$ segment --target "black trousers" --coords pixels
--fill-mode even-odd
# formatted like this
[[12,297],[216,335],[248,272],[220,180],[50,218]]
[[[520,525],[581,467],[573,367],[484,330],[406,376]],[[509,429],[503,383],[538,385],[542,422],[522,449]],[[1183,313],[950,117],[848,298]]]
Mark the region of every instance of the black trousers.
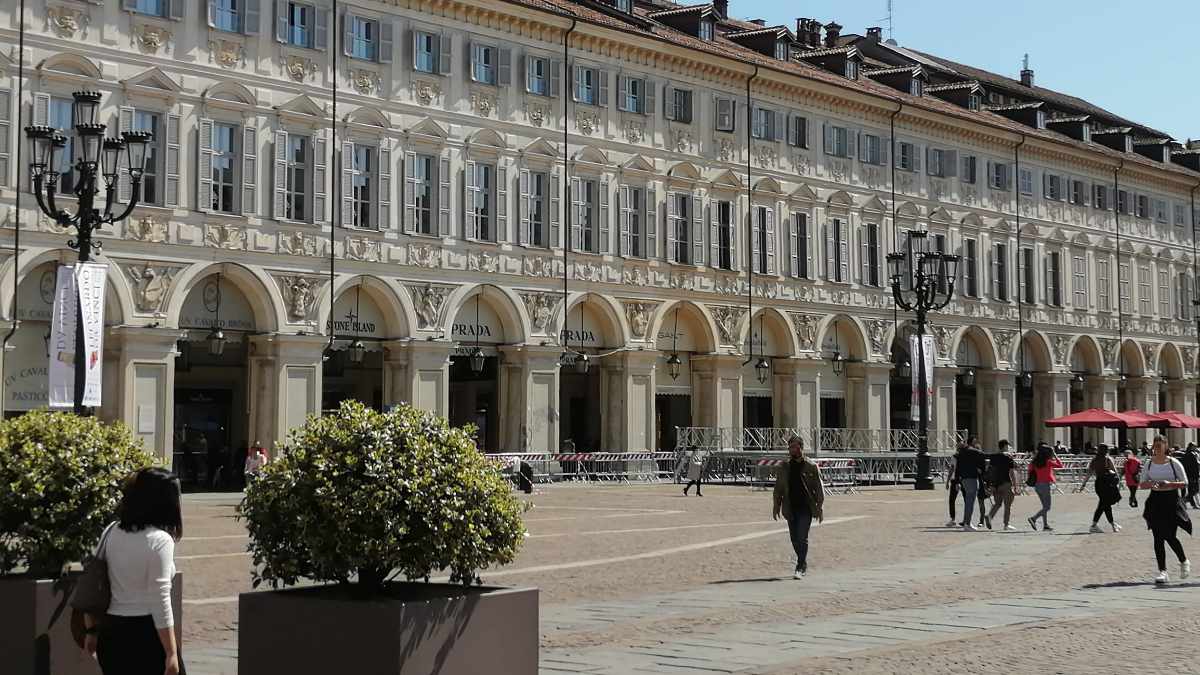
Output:
[[1104,515],[1110,524],[1114,523],[1114,520],[1110,504],[1107,504],[1103,498],[1100,498],[1099,500],[1093,516],[1093,525],[1097,525],[1101,516]]
[[101,670],[105,675],[163,675],[166,655],[150,615],[127,617],[107,615],[98,634],[97,656]]
[[697,495],[700,494],[702,482],[702,478],[698,478],[695,480],[691,480],[686,484],[683,492],[686,495],[691,486],[695,484],[697,491]]
[[960,490],[960,482],[957,480],[952,480],[949,487],[949,515],[951,521],[956,521],[956,503]]

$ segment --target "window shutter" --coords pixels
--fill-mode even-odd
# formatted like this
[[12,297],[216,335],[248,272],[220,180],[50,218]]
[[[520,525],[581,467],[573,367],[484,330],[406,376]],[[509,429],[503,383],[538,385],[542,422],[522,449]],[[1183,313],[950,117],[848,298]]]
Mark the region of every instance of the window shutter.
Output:
[[919,173],[921,172],[921,157],[922,153],[920,148],[915,144],[911,144],[913,162],[912,171]]
[[607,107],[608,103],[608,71],[598,69],[595,71],[597,82],[597,104],[601,107]]
[[851,158],[855,157],[855,144],[853,141],[853,136],[856,132],[846,129],[842,130],[846,136],[846,157]]
[[477,162],[468,160],[465,164],[463,183],[463,238],[470,240],[477,240],[479,236],[476,206],[476,197],[478,190],[476,179],[477,171]]
[[768,208],[766,211],[766,228],[767,268],[766,273],[769,275],[777,275],[776,259],[777,237],[775,214],[775,209]]
[[215,0],[206,0],[207,25],[211,28],[216,28],[216,5]]
[[498,86],[510,86],[512,78],[512,50],[509,48],[498,48],[497,82]]
[[561,81],[561,73],[564,63],[560,60],[551,60],[549,63],[549,88],[548,92],[550,97],[557,97],[560,95]]
[[534,75],[535,59],[526,54],[522,56],[522,60],[524,73],[524,80],[525,90],[528,94],[532,92],[532,84],[534,80]]
[[315,49],[323,51],[327,49],[328,35],[330,12],[328,9],[321,9],[319,8],[314,11],[314,38],[313,45]]
[[244,215],[257,215],[257,190],[259,177],[257,171],[257,135],[256,120],[252,118],[243,129],[242,162],[242,180],[243,184],[241,210]]
[[1047,255],[1043,260],[1043,299],[1044,304],[1051,304],[1051,299],[1050,276],[1049,272],[1050,264],[1050,256]]
[[283,220],[287,216],[285,207],[287,180],[287,160],[288,132],[284,130],[277,130],[273,132],[272,191],[272,217],[277,220]]
[[467,41],[468,59],[466,63],[467,75],[468,80],[473,81],[478,81],[475,76],[478,59],[478,45],[471,41]]
[[170,0],[168,14],[170,19],[180,21],[184,18],[184,7],[187,0]]
[[865,226],[860,225],[856,230],[856,235],[858,239],[859,248],[860,268],[859,281],[860,285],[866,286],[870,278],[869,269],[869,265],[868,240]]
[[657,245],[658,241],[657,232],[658,195],[656,183],[651,182],[646,185],[644,199],[646,215],[644,227],[646,244],[645,251],[648,258],[657,258]]
[[834,128],[823,122],[824,152],[826,154],[834,154]]
[[531,243],[531,231],[530,216],[531,210],[529,202],[530,198],[530,183],[531,177],[529,169],[521,169],[519,175],[519,198],[518,202],[519,218],[518,244],[527,245]]
[[569,251],[581,251],[582,233],[582,228],[584,215],[583,210],[586,204],[582,198],[582,182],[580,178],[572,177],[570,185],[570,199],[571,205],[569,229]]
[[648,78],[644,80],[644,97],[642,105],[641,113],[648,116],[653,116],[656,110],[656,106],[657,82]]
[[866,148],[864,148],[864,144],[865,136],[860,132],[856,132],[856,143],[858,147],[858,157],[860,162],[866,162],[868,159],[868,153]]
[[715,199],[710,199],[708,204],[709,214],[709,265],[714,268],[719,268],[720,262],[720,224],[719,219],[721,202]]
[[258,35],[260,31],[260,0],[244,0],[243,25],[243,33],[247,35]]
[[951,178],[958,176],[958,152],[954,150],[947,150],[943,152],[943,176]]
[[677,262],[676,239],[677,218],[675,193],[667,192],[667,211],[666,232],[667,248],[665,252],[665,256],[669,262]]
[[772,112],[774,118],[773,141],[783,141],[786,136],[786,115],[783,111],[777,110]]
[[437,204],[438,208],[438,232],[440,236],[446,237],[450,236],[451,182],[451,175],[450,160],[448,156],[443,155],[438,158],[438,175],[439,187]]
[[496,194],[496,223],[494,235],[496,242],[504,242],[511,241],[508,228],[508,171],[507,160],[501,159],[496,166],[495,190]]
[[888,166],[890,162],[889,154],[890,138],[888,143],[884,143],[882,137],[880,137],[879,144],[879,157],[880,159],[879,164],[882,166]]
[[991,297],[996,300],[1000,300],[1000,274],[998,254],[998,250],[994,245],[992,249],[988,254],[990,271],[991,291]]
[[788,235],[789,275],[794,278],[798,278],[800,273],[799,256],[799,222],[800,214],[793,212],[787,220],[788,226]]
[[809,221],[808,214],[800,214],[799,233],[799,239],[805,243],[805,257],[806,269],[803,278],[812,280],[815,274],[814,263],[814,247],[815,245],[813,228]]
[[450,75],[453,61],[453,39],[451,33],[441,33],[437,38],[437,48],[439,53],[438,60],[438,69],[441,75]]
[[674,88],[670,83],[664,84],[664,93],[663,97],[664,105],[664,115],[665,119],[673,121],[677,119],[677,114],[674,103]]
[[353,20],[352,16],[348,11],[342,15],[342,30],[343,34],[342,41],[343,54],[347,56],[352,56],[353,33],[352,35]]
[[416,222],[416,204],[415,199],[418,183],[416,164],[417,159],[415,151],[405,151],[404,168],[403,201],[404,207],[402,229],[405,233],[415,233],[417,229]]
[[392,155],[389,139],[381,139],[379,151],[378,172],[379,176],[377,201],[378,215],[377,229],[382,231],[391,227],[393,223],[390,219],[391,213],[392,191]]
[[382,19],[378,21],[379,35],[377,57],[377,61],[382,64],[389,64],[393,62],[393,50],[394,46],[393,33],[394,27],[392,21],[387,19]]
[[354,144],[349,142],[343,142],[341,148],[341,212],[340,225],[347,228],[353,224],[353,179],[354,173],[353,162]]
[[[128,203],[131,198],[131,180],[129,174],[128,160],[126,156],[120,158],[118,162],[119,169],[118,178],[118,201]],[[133,131],[134,108],[129,106],[123,106],[119,108],[118,123],[118,133]]]
[[1016,188],[1015,187],[1013,172],[1013,167],[1006,164],[1003,167],[1003,189],[1007,190]]
[[704,233],[703,202],[702,198],[699,192],[694,192],[691,198],[691,235],[693,251],[693,258],[690,262],[695,265],[703,265],[704,255]]
[[841,221],[835,221],[837,225],[839,263],[838,280],[844,282],[849,282],[849,259],[848,224]]
[[288,14],[289,4],[288,0],[275,0],[275,38],[278,43],[288,44]]
[[[164,205],[171,207],[178,206],[180,202],[179,192],[180,134],[181,117],[177,114],[170,113],[166,115],[165,161],[165,184]],[[0,171],[0,177],[5,175]]]
[[324,130],[318,130],[313,134],[312,149],[312,191],[313,197],[312,220],[316,225],[328,221],[326,187],[328,180],[327,163],[328,143],[326,139]]
[[618,85],[618,93],[617,108],[621,111],[627,111],[626,105],[629,85],[629,79],[627,76],[619,74],[617,79]]
[[198,180],[196,206],[197,210],[204,212],[210,211],[212,207],[212,173],[213,151],[212,145],[213,121],[207,118],[199,119],[198,135]]
[[933,163],[931,159],[931,155],[933,151],[932,148],[926,147],[925,150],[925,157],[926,171],[931,175],[933,175]]
[[610,204],[610,198],[609,191],[610,185],[607,180],[600,180],[599,185],[600,192],[599,199],[599,252],[602,254],[607,254],[611,252]]
[[579,97],[582,87],[583,69],[577,65],[572,66],[573,74],[573,83],[572,100],[577,102],[581,99]]
[[824,270],[826,280],[831,281],[837,280],[837,273],[835,265],[835,254],[834,221],[831,220],[826,222],[824,227],[825,233],[825,243],[824,248],[825,266]]
[[48,93],[33,93],[33,125],[47,125],[49,112],[50,96]]
[[622,256],[629,256],[631,252],[630,229],[630,222],[631,202],[630,187],[622,185],[618,191],[618,201],[617,205],[619,217],[619,238],[618,243],[619,249],[618,253]]
[[555,167],[552,172],[549,188],[550,200],[549,217],[550,229],[549,247],[562,247],[561,234],[561,215],[562,211],[561,188],[561,173],[559,168]]
[[798,136],[796,124],[798,118],[794,115],[788,112],[787,117],[786,142],[792,146],[798,146]]

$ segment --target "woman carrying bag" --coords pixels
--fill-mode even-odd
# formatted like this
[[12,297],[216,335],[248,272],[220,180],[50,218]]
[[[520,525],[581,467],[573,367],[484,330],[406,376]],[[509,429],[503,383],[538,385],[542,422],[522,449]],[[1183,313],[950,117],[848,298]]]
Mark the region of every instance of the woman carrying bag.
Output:
[[1083,481],[1076,492],[1081,494],[1086,488],[1087,482],[1093,475],[1096,477],[1095,490],[1098,500],[1090,530],[1093,534],[1103,532],[1098,523],[1101,515],[1105,515],[1114,533],[1121,530],[1120,525],[1116,524],[1112,512],[1112,506],[1120,501],[1121,497],[1119,489],[1120,478],[1113,460],[1105,453],[1098,453],[1093,456]]
[[1187,475],[1181,463],[1168,455],[1166,439],[1160,436],[1154,439],[1151,459],[1144,463],[1140,483],[1140,488],[1151,490],[1145,501],[1144,517],[1153,535],[1158,574],[1154,577],[1155,584],[1165,584],[1170,579],[1166,570],[1166,545],[1170,545],[1180,564],[1180,579],[1186,579],[1190,574],[1190,563],[1177,536],[1177,531],[1181,526],[1187,533],[1192,534],[1192,526],[1183,501],[1182,492],[1187,486]]

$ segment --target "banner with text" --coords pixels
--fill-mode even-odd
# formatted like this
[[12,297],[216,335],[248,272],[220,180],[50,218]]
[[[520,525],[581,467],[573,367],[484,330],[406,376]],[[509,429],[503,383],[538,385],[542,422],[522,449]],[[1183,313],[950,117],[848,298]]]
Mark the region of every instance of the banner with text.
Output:
[[72,407],[74,402],[75,360],[77,318],[82,316],[85,383],[82,404],[89,407],[101,406],[103,355],[104,313],[107,266],[100,264],[78,264],[73,266],[61,266],[58,270],[51,325],[49,370],[49,406],[54,407]]
[[[935,360],[935,344],[932,335],[923,335],[924,369],[925,380],[923,385],[927,394],[926,405],[927,419],[931,425],[933,421],[934,399],[935,394],[933,385]],[[910,412],[912,421],[919,421],[920,413],[920,389],[921,385],[920,348],[917,335],[910,335],[911,382],[911,395]]]

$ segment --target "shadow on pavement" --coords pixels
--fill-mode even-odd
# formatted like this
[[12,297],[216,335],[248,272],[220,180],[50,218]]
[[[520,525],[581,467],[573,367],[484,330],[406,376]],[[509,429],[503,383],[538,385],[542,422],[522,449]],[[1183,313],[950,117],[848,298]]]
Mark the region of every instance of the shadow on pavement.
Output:
[[1174,583],[1169,583],[1161,585],[1155,583],[1151,581],[1117,581],[1100,584],[1086,584],[1079,588],[1086,590],[1114,588],[1134,588],[1143,587],[1171,589],[1190,588],[1200,588],[1200,582]]
[[771,577],[767,578],[733,579],[719,580],[708,582],[709,585],[721,585],[745,583],[752,583],[775,582],[789,580],[791,577]]

